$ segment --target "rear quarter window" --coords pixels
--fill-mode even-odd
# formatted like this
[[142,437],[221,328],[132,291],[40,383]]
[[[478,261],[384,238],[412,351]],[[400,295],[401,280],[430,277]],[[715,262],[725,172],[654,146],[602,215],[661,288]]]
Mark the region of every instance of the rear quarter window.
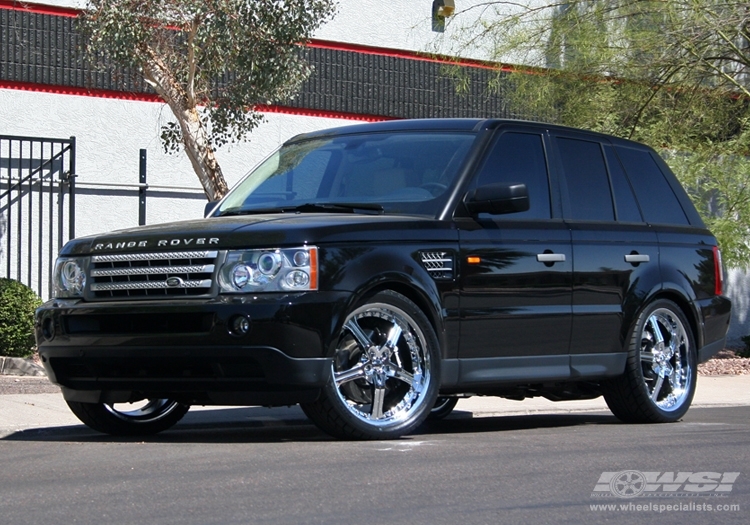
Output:
[[688,225],[689,221],[678,199],[652,155],[649,151],[620,146],[616,146],[617,153],[628,176],[646,222],[657,224],[665,224]]
[[630,183],[612,147],[605,144],[604,149],[609,169],[613,192],[615,197],[617,220],[624,222],[644,222]]

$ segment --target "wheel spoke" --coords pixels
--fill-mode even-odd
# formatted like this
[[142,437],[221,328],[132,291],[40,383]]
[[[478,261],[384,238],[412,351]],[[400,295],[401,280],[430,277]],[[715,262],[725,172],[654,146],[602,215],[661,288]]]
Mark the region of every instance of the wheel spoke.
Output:
[[401,327],[397,324],[394,323],[390,331],[389,330],[388,338],[385,344],[385,346],[391,350],[396,349],[399,338],[401,337],[402,331]]
[[670,358],[676,355],[680,356],[679,355],[679,348],[683,342],[680,339],[680,335],[673,331],[672,331],[670,340],[669,344],[667,348],[669,349],[668,353],[668,357]]
[[357,319],[352,318],[345,323],[344,328],[350,332],[354,337],[360,347],[363,351],[367,351],[373,344],[372,342],[365,332],[361,329],[356,320]]
[[652,315],[649,319],[649,324],[653,332],[653,335],[657,344],[659,343],[663,343],[664,339],[656,316]]
[[338,372],[334,372],[334,380],[337,386],[341,386],[343,384],[347,382],[366,377],[365,366],[362,362],[352,368],[344,371]]
[[657,402],[658,396],[662,387],[664,381],[664,377],[661,375],[659,375],[654,386],[654,388],[651,394],[651,397],[652,401]]
[[388,377],[394,378],[404,382],[413,387],[414,381],[414,376],[410,373],[406,371],[399,367],[391,366],[387,372]]
[[379,419],[383,417],[383,412],[385,397],[385,387],[373,387],[373,396],[371,416],[375,419]]

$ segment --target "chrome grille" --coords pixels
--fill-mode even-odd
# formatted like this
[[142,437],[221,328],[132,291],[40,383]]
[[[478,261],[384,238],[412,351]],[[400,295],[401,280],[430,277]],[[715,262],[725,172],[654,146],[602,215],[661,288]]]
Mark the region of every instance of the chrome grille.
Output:
[[421,262],[432,278],[439,280],[452,279],[454,276],[454,260],[452,252],[433,252],[424,251],[420,253]]
[[95,299],[179,297],[193,297],[210,295],[219,251],[187,251],[185,252],[171,252],[101,255],[92,256],[91,260],[89,292]]

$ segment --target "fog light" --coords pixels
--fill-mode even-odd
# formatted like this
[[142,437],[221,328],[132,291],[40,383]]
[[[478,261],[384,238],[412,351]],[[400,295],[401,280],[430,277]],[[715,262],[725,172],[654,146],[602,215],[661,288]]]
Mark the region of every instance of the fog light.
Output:
[[250,331],[251,325],[250,320],[247,316],[243,315],[236,315],[231,318],[228,326],[228,330],[230,334],[237,336],[242,336],[247,335]]
[[41,330],[42,328],[42,334],[46,341],[51,341],[55,336],[55,330],[53,321],[49,316],[42,321]]

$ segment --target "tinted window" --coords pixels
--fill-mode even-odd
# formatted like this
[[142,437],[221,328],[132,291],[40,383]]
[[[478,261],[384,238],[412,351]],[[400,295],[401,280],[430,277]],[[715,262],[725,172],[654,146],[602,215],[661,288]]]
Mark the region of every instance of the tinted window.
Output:
[[557,143],[560,153],[565,179],[567,183],[568,195],[571,205],[571,209],[566,215],[570,218],[576,220],[600,221],[615,220],[609,181],[600,143],[564,138],[557,138]]
[[395,133],[368,133],[322,137],[288,143],[271,155],[230,192],[219,208],[219,214],[238,214],[280,208],[286,209],[311,204],[363,204],[376,208],[382,207],[386,213],[412,213],[434,216],[450,195],[449,189],[476,137],[472,133],[417,131],[408,131]]
[[615,199],[617,220],[627,222],[643,222],[643,220],[630,184],[624,172],[619,160],[611,146],[604,146],[605,155],[607,160],[613,191]]
[[688,224],[687,218],[678,200],[657,164],[648,151],[617,146],[617,152],[631,182],[645,219],[649,223],[677,224],[684,225]]
[[494,183],[526,183],[530,201],[530,207],[528,211],[510,214],[502,217],[511,219],[522,218],[545,219],[550,218],[550,198],[547,169],[542,139],[541,135],[509,132],[501,135],[497,138],[478,176],[475,187]]

